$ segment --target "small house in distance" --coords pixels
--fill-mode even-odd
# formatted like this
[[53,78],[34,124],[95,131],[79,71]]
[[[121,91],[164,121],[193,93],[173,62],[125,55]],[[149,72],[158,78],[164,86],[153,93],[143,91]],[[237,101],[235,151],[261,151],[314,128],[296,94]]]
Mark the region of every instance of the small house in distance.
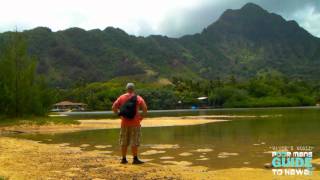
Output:
[[209,107],[208,97],[204,96],[203,97],[199,97],[197,98],[199,102],[198,104],[199,108],[206,109]]
[[62,101],[60,102],[59,102],[53,105],[53,107],[52,111],[58,112],[69,111],[85,111],[87,107],[87,104],[84,103],[80,103],[68,101]]

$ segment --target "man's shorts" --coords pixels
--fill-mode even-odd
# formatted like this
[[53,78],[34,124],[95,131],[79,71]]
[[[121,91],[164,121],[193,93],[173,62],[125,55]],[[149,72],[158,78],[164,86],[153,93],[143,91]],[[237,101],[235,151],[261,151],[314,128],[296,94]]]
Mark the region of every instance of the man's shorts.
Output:
[[141,127],[133,126],[123,126],[125,127],[121,127],[120,134],[119,142],[121,146],[127,146],[129,145],[134,146],[138,146],[140,145],[141,131]]

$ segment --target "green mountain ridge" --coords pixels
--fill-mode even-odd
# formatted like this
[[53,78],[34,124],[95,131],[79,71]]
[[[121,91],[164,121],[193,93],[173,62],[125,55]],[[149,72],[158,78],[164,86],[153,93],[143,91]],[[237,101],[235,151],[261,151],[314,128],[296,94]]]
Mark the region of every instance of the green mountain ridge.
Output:
[[[183,77],[193,79],[207,79],[226,78],[233,74],[237,79],[246,79],[262,72],[269,71],[276,71],[292,78],[298,78],[306,80],[319,80],[320,74],[318,68],[320,64],[320,39],[313,36],[301,27],[294,21],[287,21],[277,14],[271,13],[252,3],[248,3],[240,9],[235,10],[227,9],[218,20],[207,27],[200,33],[183,36],[179,38],[170,38],[165,36],[153,35],[146,37],[138,37],[130,35],[118,28],[109,27],[103,30],[95,29],[87,31],[80,28],[70,28],[62,31],[52,32],[49,28],[41,27],[21,32],[25,35],[29,44],[30,53],[39,58],[38,72],[47,76],[52,86],[69,87],[79,82],[91,82],[106,81],[119,78],[134,78],[140,81],[153,82],[174,77]],[[0,33],[0,46],[5,43],[11,32]]]

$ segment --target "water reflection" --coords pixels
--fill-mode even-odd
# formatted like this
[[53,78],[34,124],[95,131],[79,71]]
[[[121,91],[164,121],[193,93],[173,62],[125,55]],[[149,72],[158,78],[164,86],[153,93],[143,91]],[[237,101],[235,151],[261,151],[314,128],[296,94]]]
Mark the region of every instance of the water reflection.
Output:
[[[191,126],[165,127],[151,127],[142,129],[142,140],[143,144],[140,149],[142,158],[148,159],[153,162],[168,164],[202,165],[217,169],[222,168],[247,167],[258,167],[263,168],[264,163],[270,163],[271,159],[270,146],[282,146],[286,145],[293,146],[310,145],[315,147],[314,152],[315,158],[319,158],[320,142],[320,110],[315,108],[304,108],[302,109],[280,109],[238,110],[208,112],[207,114],[246,115],[264,115],[264,118],[241,118],[231,121],[199,125]],[[85,150],[95,150],[112,151],[112,154],[119,155],[118,150],[118,143],[119,129],[112,129],[108,130],[96,130],[52,135],[34,134],[27,134],[19,135],[16,137],[39,140],[45,143],[70,143],[70,146],[78,146]]]

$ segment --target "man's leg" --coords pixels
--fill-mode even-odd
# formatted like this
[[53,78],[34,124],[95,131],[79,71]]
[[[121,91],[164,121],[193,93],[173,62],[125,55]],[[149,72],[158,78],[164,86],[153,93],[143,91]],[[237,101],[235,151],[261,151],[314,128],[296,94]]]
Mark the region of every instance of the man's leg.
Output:
[[144,162],[139,160],[138,157],[138,146],[134,145],[130,148],[132,149],[133,160],[133,164],[143,164]]
[[133,164],[141,164],[145,162],[140,161],[138,158],[138,147],[140,144],[140,140],[141,136],[140,127],[133,127],[132,130],[132,136],[130,137],[134,138],[132,140],[132,144],[131,148],[133,157]]
[[135,146],[135,145],[131,147],[133,157],[136,157],[138,154],[138,146]]
[[132,153],[133,157],[133,162],[131,163],[136,164],[141,164],[145,163],[141,161],[138,159],[138,146],[131,146]]
[[122,157],[124,157],[125,158],[127,154],[127,146],[121,146]]
[[128,162],[126,158],[128,143],[128,128],[124,127],[121,127],[120,134],[120,140],[119,140],[121,147],[121,151],[122,157],[121,164],[127,164]]
[[128,163],[128,162],[126,158],[127,150],[127,146],[123,145],[122,147],[121,145],[122,158],[121,163],[124,164]]

